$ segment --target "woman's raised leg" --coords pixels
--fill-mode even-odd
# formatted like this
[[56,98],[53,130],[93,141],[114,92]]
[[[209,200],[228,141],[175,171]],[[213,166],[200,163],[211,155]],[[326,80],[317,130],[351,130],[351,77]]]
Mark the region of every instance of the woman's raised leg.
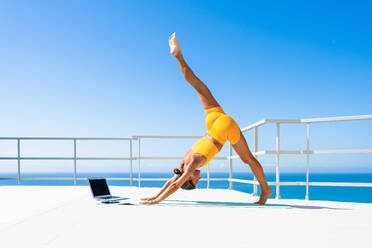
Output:
[[182,72],[187,82],[191,84],[197,92],[199,96],[201,102],[204,109],[206,109],[219,106],[218,102],[215,99],[209,89],[193,72],[187,64],[184,59],[178,43],[177,40],[176,35],[174,32],[169,39],[169,43],[170,49],[171,54],[176,57],[179,63]]
[[235,150],[241,159],[244,163],[249,165],[251,169],[258,181],[260,185],[261,189],[261,194],[259,200],[254,203],[259,204],[265,204],[267,200],[270,196],[272,193],[272,191],[269,186],[266,180],[263,169],[261,165],[258,161],[253,155],[250,150],[243,134],[241,132],[240,139],[237,143],[233,145],[234,150]]

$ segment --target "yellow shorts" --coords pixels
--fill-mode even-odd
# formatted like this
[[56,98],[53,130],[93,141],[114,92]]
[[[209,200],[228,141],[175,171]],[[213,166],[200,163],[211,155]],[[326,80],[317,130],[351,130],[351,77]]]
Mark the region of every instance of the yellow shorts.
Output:
[[201,154],[206,157],[206,161],[203,165],[199,166],[202,167],[208,164],[213,157],[219,152],[218,148],[216,147],[212,141],[205,137],[202,137],[200,140],[195,143],[192,147],[192,153],[195,154]]
[[[206,116],[206,120],[207,134],[210,135],[222,145],[224,145],[228,140],[232,144],[236,144],[240,139],[241,132],[239,127],[235,121],[229,116],[225,114],[222,108],[220,106],[211,108],[205,110]],[[192,146],[193,153],[201,154],[205,156],[207,160],[201,167],[209,163],[210,161],[219,151],[218,149],[212,141],[205,137],[202,138]]]
[[227,140],[233,145],[237,143],[240,139],[241,132],[239,127],[237,123],[229,116],[225,114],[222,108],[220,106],[211,108],[205,110],[206,116],[206,120],[207,134],[209,134],[221,144],[225,144]]

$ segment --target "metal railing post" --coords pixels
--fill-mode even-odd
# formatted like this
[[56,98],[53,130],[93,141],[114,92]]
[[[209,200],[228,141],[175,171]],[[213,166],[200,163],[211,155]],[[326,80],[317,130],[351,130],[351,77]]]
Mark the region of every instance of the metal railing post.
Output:
[[132,151],[132,138],[130,141],[130,186],[132,186],[133,182],[133,169],[132,162],[133,158]]
[[229,189],[231,190],[233,189],[232,174],[232,145],[230,142],[230,150],[229,154],[230,152],[229,162],[230,166],[229,179]]
[[77,159],[76,152],[76,139],[74,139],[74,186],[76,186],[76,180],[77,182],[76,175],[76,165],[77,161],[76,157]]
[[207,189],[211,188],[210,187],[210,167],[208,162],[207,169]]
[[[257,160],[258,154],[257,156],[258,148],[258,127],[255,127],[254,130],[254,156]],[[257,183],[257,179],[254,175],[253,193],[253,196],[257,196],[258,194]]]
[[21,182],[21,178],[20,165],[21,167],[20,162],[20,140],[18,137],[17,142],[17,152],[18,156],[17,154],[18,166],[18,184],[19,186]]
[[305,200],[309,200],[309,167],[310,153],[309,155],[310,147],[309,141],[310,135],[310,123],[308,123],[307,126],[307,149],[306,160],[307,158],[306,165],[307,163],[306,172],[306,193]]
[[276,123],[276,199],[280,199],[280,152],[280,123]]
[[141,139],[142,138],[138,137],[138,187],[141,187],[141,168],[140,164],[141,160]]

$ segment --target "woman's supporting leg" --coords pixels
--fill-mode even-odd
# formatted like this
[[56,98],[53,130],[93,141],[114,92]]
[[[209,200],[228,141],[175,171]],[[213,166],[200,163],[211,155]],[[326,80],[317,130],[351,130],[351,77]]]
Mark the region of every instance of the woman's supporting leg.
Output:
[[215,99],[209,89],[193,72],[187,64],[184,59],[182,53],[178,44],[177,39],[175,33],[169,38],[169,45],[171,50],[171,54],[175,56],[177,59],[179,63],[182,72],[187,82],[191,84],[197,92],[204,109],[206,109],[219,106],[218,102]]
[[253,155],[250,150],[243,134],[241,133],[240,139],[237,143],[233,145],[234,150],[235,150],[241,159],[244,163],[249,165],[251,169],[258,181],[260,185],[261,189],[261,194],[259,199],[260,200],[254,203],[258,204],[265,204],[267,200],[272,193],[272,191],[269,186],[266,180],[263,169],[261,165],[258,161]]

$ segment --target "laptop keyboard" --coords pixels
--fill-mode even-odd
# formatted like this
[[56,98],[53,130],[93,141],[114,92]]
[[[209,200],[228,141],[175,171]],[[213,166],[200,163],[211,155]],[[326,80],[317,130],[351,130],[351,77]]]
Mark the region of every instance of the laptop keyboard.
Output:
[[123,200],[130,199],[125,197],[111,196],[103,196],[101,197],[97,197],[97,199],[106,200]]

